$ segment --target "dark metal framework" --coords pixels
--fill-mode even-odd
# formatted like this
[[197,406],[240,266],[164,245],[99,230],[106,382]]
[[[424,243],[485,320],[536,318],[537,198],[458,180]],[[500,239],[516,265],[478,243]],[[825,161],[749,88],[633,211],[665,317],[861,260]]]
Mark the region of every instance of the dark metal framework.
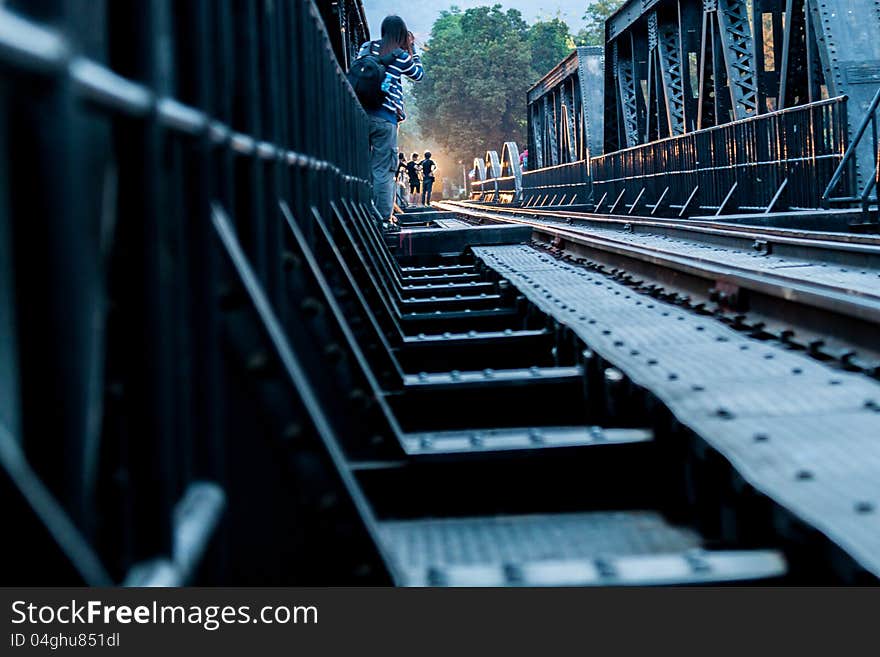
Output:
[[766,212],[821,207],[825,186],[842,160],[847,142],[847,119],[845,98],[835,98],[660,140],[647,144],[607,154],[593,160],[593,182],[596,212],[686,217],[703,214],[721,215],[742,212]]
[[[606,22],[605,153],[832,97],[847,96],[850,104],[850,135],[864,115],[880,81],[880,45],[875,37],[880,27],[880,8],[864,0],[657,0],[630,0]],[[873,156],[866,145],[860,150],[854,172],[861,186],[873,172]]]
[[802,104],[845,93],[827,88],[824,71],[818,64],[818,45],[822,40],[805,0],[657,0],[626,3],[606,24],[607,47],[610,54],[606,64],[605,153]]
[[527,92],[529,168],[534,169],[586,161],[602,152],[602,49],[598,47],[580,47],[573,52]]
[[[674,191],[683,171],[702,179],[700,195],[710,186],[720,189],[703,208],[731,212],[738,205],[725,203],[726,190],[739,181],[740,209],[778,209],[782,182],[791,207],[818,208],[825,202],[864,202],[846,190],[868,186],[876,168],[876,156],[867,138],[855,146],[832,186],[836,193],[817,194],[810,175],[822,175],[819,184],[828,185],[827,157],[838,158],[860,126],[869,121],[869,104],[880,82],[880,46],[875,36],[880,30],[880,9],[875,5],[861,0],[706,0],[655,0],[648,2],[631,0],[606,22],[606,39],[609,56],[606,62],[605,153],[649,144],[644,152],[613,155],[615,171],[624,176],[637,159],[639,171],[665,180],[654,199],[655,204],[664,188]],[[685,142],[653,142],[810,104],[833,98],[846,98],[848,119],[835,110],[820,123],[801,126],[802,133],[787,132],[784,140],[763,148],[764,156],[733,144],[715,144],[713,150],[695,154],[696,160],[688,164],[678,149]],[[772,175],[748,176],[742,166],[736,180],[730,180],[728,151],[747,152],[759,169],[776,160]],[[603,179],[598,173],[597,186],[621,195],[620,179]],[[639,193],[641,172],[627,186]],[[661,173],[671,165],[674,176],[666,177]],[[777,126],[776,119],[753,126]],[[826,158],[825,164],[810,160],[815,156]],[[686,204],[685,196],[674,203]],[[717,160],[719,168],[709,173]]]
[[[607,21],[604,69],[604,154],[582,162],[586,175],[577,176],[576,165],[584,143],[569,127],[569,107],[577,108],[577,56],[572,54],[529,92],[529,139],[532,170],[524,173],[520,198],[531,198],[534,205],[572,202],[559,192],[572,185],[584,185],[584,200],[592,194],[595,211],[686,215],[702,211],[719,214],[860,204],[865,212],[873,209],[878,171],[876,101],[880,77],[880,5],[861,0],[629,0]],[[603,105],[583,99],[583,108]],[[580,83],[583,94],[592,87]],[[584,128],[597,122],[584,120]]]
[[[318,11],[310,1],[280,3],[260,0],[124,3],[107,1],[68,15],[68,3],[6,4],[0,11],[0,78],[3,116],[0,151],[8,172],[0,194],[0,354],[0,497],[11,536],[0,573],[4,584],[358,584],[419,583],[468,585],[487,581],[468,567],[460,572],[428,545],[420,554],[424,567],[402,558],[411,542],[389,538],[388,518],[414,519],[411,531],[431,539],[431,516],[476,514],[479,535],[491,534],[498,516],[564,507],[590,510],[607,498],[643,510],[658,501],[653,435],[640,414],[623,409],[622,390],[570,331],[520,296],[499,274],[461,251],[471,244],[515,244],[529,239],[529,227],[468,227],[429,208],[400,217],[423,228],[386,236],[369,206],[367,122],[335,58]],[[584,558],[573,559],[562,578],[528,570],[537,541],[528,536],[486,544],[484,567],[512,585],[579,583]],[[784,561],[773,552],[771,570],[748,568],[749,553],[709,565],[682,551],[672,558],[687,583],[784,575]],[[642,564],[630,578],[625,554],[618,570],[589,580],[650,584]],[[575,536],[597,524],[587,515],[549,514],[547,526],[574,521]],[[497,179],[501,160],[490,153],[486,159]],[[523,488],[524,476],[542,485]]]
[[[852,140],[824,192],[822,198],[825,203],[860,203],[864,212],[868,211],[871,205],[876,204],[878,199],[878,183],[880,183],[880,140],[878,140],[878,115],[880,111],[880,89],[879,87],[861,123],[856,130]],[[866,146],[869,146],[868,155],[862,159],[863,170],[865,162],[870,162],[870,154],[874,157],[873,174],[867,175],[869,171],[863,171],[863,178],[868,178],[859,189],[855,188],[856,176],[855,171],[859,154],[864,152]],[[842,183],[845,188],[842,196],[839,188]],[[870,142],[868,136],[868,127],[870,127]]]
[[579,47],[528,91],[528,168],[523,172],[519,162],[519,147],[511,141],[503,146],[499,171],[496,175],[488,156],[472,186],[471,197],[475,200],[532,205],[566,204],[571,205],[587,203],[590,199],[590,157],[602,152],[602,49],[598,47]]
[[320,13],[335,53],[343,69],[347,70],[352,61],[356,58],[360,45],[370,39],[370,33],[362,0],[315,0],[315,4]]
[[[326,344],[315,339],[314,289],[295,270],[303,255],[285,224],[278,200],[288,205],[306,239],[314,239],[313,208],[329,215],[332,201],[366,202],[369,197],[367,119],[346,82],[317,8],[311,1],[207,0],[124,3],[11,0],[0,7],[0,147],[5,168],[0,191],[0,496],[10,533],[2,574],[3,583],[174,584],[189,582],[266,583],[388,582],[388,569],[371,536],[373,521],[350,474],[339,462],[339,418],[356,417],[344,395],[329,395],[303,375],[302,354],[321,354]],[[312,129],[332,115],[336,130]],[[300,342],[295,354],[286,340]]]

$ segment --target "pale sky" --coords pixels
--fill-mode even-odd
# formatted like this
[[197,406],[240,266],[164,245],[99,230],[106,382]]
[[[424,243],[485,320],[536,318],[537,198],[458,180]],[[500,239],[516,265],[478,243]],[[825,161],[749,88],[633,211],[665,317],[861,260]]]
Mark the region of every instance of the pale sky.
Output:
[[402,17],[421,44],[429,36],[431,27],[441,11],[455,5],[463,9],[483,5],[501,4],[504,9],[513,8],[520,10],[526,21],[531,22],[539,18],[554,18],[557,14],[571,26],[573,32],[579,31],[583,23],[581,19],[586,7],[590,3],[586,0],[545,0],[541,2],[534,0],[440,0],[436,1],[414,0],[363,0],[373,38],[378,38],[382,19],[389,14],[396,14]]

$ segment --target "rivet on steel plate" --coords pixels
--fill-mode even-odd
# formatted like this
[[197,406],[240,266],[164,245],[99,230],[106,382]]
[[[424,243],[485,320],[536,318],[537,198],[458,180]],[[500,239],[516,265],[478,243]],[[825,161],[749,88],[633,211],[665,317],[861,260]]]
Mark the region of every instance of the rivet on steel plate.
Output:
[[615,368],[610,367],[605,369],[604,373],[604,377],[607,382],[612,383],[618,383],[624,380],[624,376],[622,372]]

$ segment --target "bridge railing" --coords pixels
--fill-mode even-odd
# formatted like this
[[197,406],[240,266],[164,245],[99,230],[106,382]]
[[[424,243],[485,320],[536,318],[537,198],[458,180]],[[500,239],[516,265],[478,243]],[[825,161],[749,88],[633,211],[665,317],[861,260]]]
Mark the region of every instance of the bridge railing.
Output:
[[591,195],[590,175],[587,162],[582,161],[529,171],[523,171],[520,176],[512,175],[473,181],[471,198],[475,200],[514,203],[530,207],[537,207],[559,205],[581,205],[589,202]]
[[[827,186],[823,194],[823,201],[829,203],[858,203],[862,205],[863,209],[867,210],[870,204],[877,202],[878,196],[876,189],[880,178],[880,142],[878,142],[878,109],[880,109],[880,88],[878,88],[853,138]],[[871,139],[869,151],[873,160],[873,168],[863,173],[866,180],[858,195],[834,195],[841,185],[841,180],[850,179],[842,185],[847,189],[854,189],[857,183],[857,178],[854,174],[858,150],[862,143],[863,139],[867,141],[867,128],[871,127],[870,135]]]
[[822,207],[823,192],[842,159],[847,146],[846,97],[837,97],[673,137],[607,154],[591,159],[596,212],[690,216],[703,213],[718,214]]
[[523,206],[534,207],[562,205],[581,205],[589,202],[592,192],[588,162],[581,161],[523,172],[522,194]]
[[[0,6],[0,339],[0,501],[10,533],[0,577],[4,584],[245,583],[328,581],[340,567],[338,552],[305,552],[328,523],[304,482],[333,482],[307,412],[317,403],[297,404],[279,373],[292,371],[288,358],[265,342],[284,343],[283,331],[265,320],[270,305],[284,321],[289,341],[299,340],[316,304],[297,280],[303,261],[285,245],[286,225],[278,204],[285,202],[309,239],[316,240],[312,212],[332,213],[334,201],[369,202],[368,121],[338,63],[314,2],[106,1],[71,4],[57,0],[9,0]],[[213,208],[224,208],[226,243],[219,243]],[[255,306],[242,290],[243,271]]]

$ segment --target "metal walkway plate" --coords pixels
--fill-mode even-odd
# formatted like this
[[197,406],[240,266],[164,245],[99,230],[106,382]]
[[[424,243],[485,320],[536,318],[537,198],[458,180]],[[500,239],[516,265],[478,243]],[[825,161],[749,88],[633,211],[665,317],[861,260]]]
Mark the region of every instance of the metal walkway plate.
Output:
[[581,366],[562,366],[560,367],[533,367],[525,369],[494,370],[488,369],[480,371],[457,371],[432,373],[424,372],[414,375],[406,375],[404,382],[407,388],[451,386],[461,386],[486,385],[492,383],[503,385],[527,385],[550,382],[564,382],[578,379],[584,374]]
[[643,511],[626,511],[386,522],[380,528],[382,538],[391,552],[406,586],[581,586],[685,584],[766,579],[785,575],[785,560],[775,551],[706,552],[700,549],[700,539],[694,532],[667,524],[659,514]]
[[412,433],[403,435],[402,442],[406,453],[411,456],[423,456],[551,448],[638,443],[652,441],[652,432],[646,429],[604,428],[596,426],[563,427],[545,426],[526,428],[502,428],[494,429]]
[[749,339],[720,322],[637,293],[598,274],[559,261],[528,246],[475,247],[474,254],[517,286],[533,303],[572,328],[593,350],[662,400],[677,418],[724,456],[751,485],[824,534],[870,572],[880,574],[880,384],[864,376],[843,372],[784,347]]

